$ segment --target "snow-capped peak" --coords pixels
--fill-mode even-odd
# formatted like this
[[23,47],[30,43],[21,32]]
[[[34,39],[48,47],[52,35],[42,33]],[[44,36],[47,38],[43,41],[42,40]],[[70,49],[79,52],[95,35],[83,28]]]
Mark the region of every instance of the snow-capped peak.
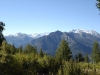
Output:
[[100,34],[97,32],[93,30],[87,30],[79,29],[75,29],[77,30],[72,30],[68,32],[79,33],[80,34],[81,33],[85,33],[90,34],[95,36],[100,37]]

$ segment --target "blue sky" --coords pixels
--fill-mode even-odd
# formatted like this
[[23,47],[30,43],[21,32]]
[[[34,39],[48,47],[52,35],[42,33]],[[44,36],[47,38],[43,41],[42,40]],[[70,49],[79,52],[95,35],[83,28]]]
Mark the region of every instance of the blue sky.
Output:
[[41,33],[48,32],[52,32],[58,30],[65,32],[65,31],[69,31],[73,29],[81,29],[90,30],[94,30],[100,33],[100,14],[99,16],[100,11],[95,7],[96,0],[1,0],[0,3],[0,21],[2,21],[6,24],[5,29],[3,33],[5,35],[14,34],[20,32],[28,34]]

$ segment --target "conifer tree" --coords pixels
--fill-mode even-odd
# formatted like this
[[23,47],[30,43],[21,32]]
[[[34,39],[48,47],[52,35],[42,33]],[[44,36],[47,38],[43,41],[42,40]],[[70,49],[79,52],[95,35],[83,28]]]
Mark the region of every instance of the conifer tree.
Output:
[[11,47],[12,46],[5,41],[3,41],[2,44],[1,49],[2,49],[4,53],[10,54],[11,52],[10,46]]
[[75,56],[75,60],[79,62],[85,61],[84,60],[84,58],[82,53],[81,52],[76,55]]
[[25,53],[31,53],[32,52],[37,53],[37,51],[36,47],[34,47],[29,44],[27,44],[24,50]]
[[84,58],[85,63],[86,62],[89,62],[89,58],[87,53]]
[[2,32],[4,29],[5,24],[2,22],[0,22],[0,46],[1,46],[4,39],[5,39],[2,33]]
[[97,0],[97,1],[96,5],[99,10],[100,10],[100,0]]
[[24,50],[26,54],[27,53],[30,53],[32,51],[33,47],[29,44],[27,44]]
[[15,44],[11,45],[10,50],[11,50],[11,54],[14,54],[16,51],[16,49],[14,45]]
[[94,43],[91,56],[93,61],[93,62],[98,63],[100,60],[100,50],[98,42],[94,42]]
[[23,52],[22,51],[22,46],[20,46],[19,49],[19,53]]
[[72,55],[72,53],[69,47],[67,42],[65,41],[67,40],[62,40],[60,43],[60,44],[57,50],[56,55],[57,58],[62,60],[63,59],[69,61],[71,59]]
[[43,51],[41,50],[43,49],[40,49],[40,53],[39,53],[42,58],[44,55]]

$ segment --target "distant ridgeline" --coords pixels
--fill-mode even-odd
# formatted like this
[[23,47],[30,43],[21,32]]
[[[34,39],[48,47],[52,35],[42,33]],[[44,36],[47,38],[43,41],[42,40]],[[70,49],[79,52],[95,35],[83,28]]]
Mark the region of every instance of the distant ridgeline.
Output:
[[32,45],[32,46],[36,46],[38,50],[38,51],[42,48],[45,53],[46,51],[46,53],[54,55],[55,51],[56,51],[58,46],[59,46],[59,42],[63,39],[65,39],[68,43],[71,50],[73,54],[74,55],[80,52],[84,54],[88,53],[89,55],[91,52],[94,41],[98,41],[99,44],[100,42],[100,34],[97,32],[92,30],[88,31],[90,30],[76,29],[78,30],[72,30],[68,32],[65,32],[57,31],[49,33],[29,35],[20,33],[18,33],[15,35],[11,35],[5,36],[6,39],[8,43],[13,44],[16,46],[14,47],[18,47],[22,45],[23,47],[27,46],[25,45],[28,44],[28,43]]

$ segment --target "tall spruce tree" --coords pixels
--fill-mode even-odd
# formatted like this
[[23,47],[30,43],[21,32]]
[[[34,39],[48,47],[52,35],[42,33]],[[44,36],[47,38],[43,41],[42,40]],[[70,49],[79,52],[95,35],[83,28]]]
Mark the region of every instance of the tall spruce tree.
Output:
[[33,45],[27,44],[25,48],[24,47],[24,52],[27,53],[31,53],[32,52],[37,53],[37,51],[36,47],[31,46]]
[[11,54],[14,54],[16,51],[16,49],[14,45],[15,44],[11,45],[10,50],[11,50]]
[[69,61],[71,59],[72,55],[72,53],[69,47],[67,42],[65,42],[67,41],[63,39],[60,43],[56,53],[56,56],[57,58],[62,60],[63,59]]
[[84,58],[84,62],[88,62],[87,63],[90,61],[87,53]]
[[44,54],[42,50],[41,48],[39,54],[41,58],[42,56],[43,58]]
[[94,42],[92,53],[91,55],[93,62],[98,63],[100,60],[100,48],[98,42]]
[[84,60],[83,54],[81,52],[76,55],[75,56],[75,60],[79,62],[83,62]]
[[1,49],[2,49],[4,53],[9,54],[11,54],[11,48],[10,50],[11,47],[12,46],[5,41],[3,41],[2,44]]
[[4,39],[5,39],[2,33],[4,29],[5,24],[2,22],[0,22],[0,46],[1,46]]
[[22,46],[21,45],[18,50],[20,54],[23,50]]

